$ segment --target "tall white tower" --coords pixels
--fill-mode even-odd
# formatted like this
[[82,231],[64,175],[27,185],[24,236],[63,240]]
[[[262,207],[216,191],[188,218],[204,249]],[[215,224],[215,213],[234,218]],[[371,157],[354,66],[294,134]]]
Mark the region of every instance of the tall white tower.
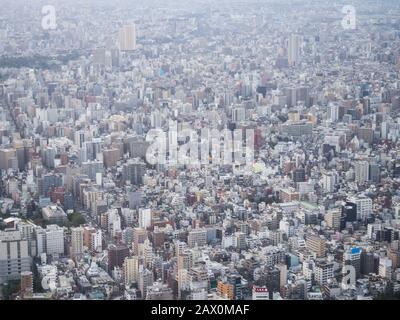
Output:
[[129,24],[131,25],[126,25],[122,27],[119,31],[119,49],[122,51],[132,51],[136,49],[136,36],[137,38],[136,29],[136,25],[134,24]]
[[292,35],[289,37],[288,46],[288,62],[290,66],[296,66],[299,64],[300,60],[301,51],[302,37],[299,35]]

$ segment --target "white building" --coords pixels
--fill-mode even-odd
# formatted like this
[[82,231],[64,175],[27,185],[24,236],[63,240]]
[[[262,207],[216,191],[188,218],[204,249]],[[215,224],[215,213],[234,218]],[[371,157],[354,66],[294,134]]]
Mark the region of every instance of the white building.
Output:
[[21,232],[13,229],[9,229],[0,233],[0,284],[11,280],[20,279],[21,272],[30,271],[31,263],[31,259],[28,252],[28,241],[22,237]]
[[379,276],[383,277],[384,278],[391,279],[392,275],[392,260],[387,257],[382,257],[384,258],[380,258],[379,265]]
[[302,37],[298,35],[291,35],[288,42],[288,61],[290,66],[296,66],[298,65],[300,61],[301,53]]
[[151,210],[151,209],[140,209],[139,212],[139,227],[145,229],[146,229],[151,226],[152,217]]
[[99,229],[94,232],[93,231],[90,235],[91,250],[97,252],[101,252],[102,250],[102,231]]
[[119,49],[122,51],[132,51],[136,49],[136,36],[137,38],[136,31],[136,25],[134,24],[129,24],[131,25],[126,25],[122,27],[119,31],[119,39],[118,37],[119,43]]
[[359,161],[355,163],[355,181],[361,184],[368,181],[369,179],[369,163],[366,161]]
[[56,225],[48,225],[45,230],[45,236],[44,251],[43,251],[43,235],[41,229],[37,230],[37,240],[38,254],[44,252],[51,255],[64,255],[64,229]]
[[126,257],[123,266],[124,279],[125,285],[129,286],[133,283],[137,283],[139,278],[139,259],[136,255],[131,257]]
[[350,199],[350,203],[351,202],[356,204],[357,214],[357,219],[365,220],[372,215],[372,199],[369,198],[365,196],[360,196],[362,197],[354,197]]
[[333,269],[333,263],[317,263],[315,266],[314,273],[315,271],[315,279],[317,283],[322,284],[327,284],[328,280],[332,278],[333,278],[334,274]]
[[323,172],[322,175],[321,182],[323,190],[327,193],[331,193],[334,192],[334,188],[336,183],[336,174],[332,172]]

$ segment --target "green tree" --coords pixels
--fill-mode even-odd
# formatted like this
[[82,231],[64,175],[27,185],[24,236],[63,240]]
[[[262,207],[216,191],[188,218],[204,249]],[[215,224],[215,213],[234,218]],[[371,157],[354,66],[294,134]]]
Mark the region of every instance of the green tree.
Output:
[[9,280],[7,284],[3,286],[3,294],[4,300],[10,300],[14,294],[17,294],[20,290],[20,280]]
[[70,224],[68,224],[68,226],[77,227],[83,224],[85,224],[86,221],[83,215],[77,212],[74,212],[74,213],[68,216],[68,221],[69,219]]

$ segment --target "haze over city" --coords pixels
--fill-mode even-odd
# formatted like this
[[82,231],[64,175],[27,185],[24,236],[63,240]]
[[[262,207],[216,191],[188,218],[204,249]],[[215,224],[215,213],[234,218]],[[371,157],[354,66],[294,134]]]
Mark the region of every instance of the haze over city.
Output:
[[202,300],[206,301],[259,300],[383,300],[400,298],[400,5],[398,1],[237,0],[105,1],[46,1],[0,1],[0,300]]

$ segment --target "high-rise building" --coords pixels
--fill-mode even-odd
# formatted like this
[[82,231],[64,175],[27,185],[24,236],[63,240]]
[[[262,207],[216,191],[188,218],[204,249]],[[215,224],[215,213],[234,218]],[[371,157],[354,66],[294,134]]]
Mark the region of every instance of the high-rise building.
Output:
[[[34,231],[36,242],[36,256],[38,257],[42,255],[43,253],[46,254],[46,231],[40,227],[36,227]],[[63,248],[63,253],[64,251],[64,246]]]
[[84,229],[83,236],[83,245],[91,251],[94,252],[101,252],[102,250],[102,233],[101,229],[97,229],[92,227],[87,227],[87,226],[82,229]]
[[84,228],[83,239],[83,243],[85,247],[90,248],[91,244],[91,233],[93,233],[97,230],[93,227],[85,226]]
[[139,289],[141,292],[142,298],[145,299],[147,298],[147,291],[148,287],[152,286],[154,281],[154,277],[153,272],[147,269],[144,269],[139,275]]
[[298,168],[294,170],[292,174],[292,178],[295,183],[304,182],[305,182],[306,179],[305,174],[305,169],[303,168]]
[[30,271],[31,267],[31,259],[28,252],[28,241],[25,239],[23,239],[20,231],[12,229],[7,229],[4,231],[0,232],[0,285],[10,280],[20,279],[22,272]]
[[104,165],[107,169],[108,168],[115,166],[117,162],[121,159],[120,152],[120,150],[116,148],[112,148],[112,149],[103,150],[103,159]]
[[129,159],[129,161],[123,165],[122,172],[122,174],[124,181],[128,181],[133,185],[139,185],[143,184],[143,177],[145,173],[145,163],[142,161],[138,159]]
[[133,235],[133,251],[135,255],[138,255],[139,251],[139,246],[145,242],[148,238],[148,235],[146,230],[142,228],[134,228]]
[[190,251],[185,251],[181,253],[180,253],[178,257],[178,270],[183,269],[189,270],[192,266],[193,262],[192,256],[190,253]]
[[237,107],[232,109],[232,121],[235,122],[240,122],[246,120],[246,112],[245,108],[241,107]]
[[129,24],[131,25],[126,25],[122,27],[119,31],[119,39],[118,37],[119,43],[119,49],[122,51],[132,51],[136,49],[136,40],[137,36],[136,31],[136,25],[134,24]]
[[164,244],[166,239],[166,236],[165,232],[157,227],[155,227],[153,233],[152,241],[153,245],[153,247],[157,249],[161,248]]
[[243,297],[242,289],[243,290],[241,279],[241,276],[237,274],[232,274],[227,276],[227,281],[233,288],[233,299],[236,300],[241,300]]
[[41,233],[40,229],[36,231],[37,235],[37,239],[38,245],[37,244],[38,251],[38,255],[44,252],[50,255],[64,255],[64,229],[56,225],[48,225],[44,231],[45,239],[44,248],[43,252],[43,246]]
[[379,263],[379,276],[383,277],[381,278],[391,279],[392,277],[393,268],[392,267],[392,261],[390,258],[386,257],[381,257]]
[[83,245],[83,241],[84,229],[81,227],[77,227],[75,228],[71,228],[71,257],[75,258],[83,254],[83,250],[84,246]]
[[362,184],[368,181],[369,181],[369,163],[366,161],[359,161],[355,163],[355,181],[360,184]]
[[200,228],[198,229],[194,229],[190,231],[189,230],[188,239],[188,245],[191,249],[192,248],[196,246],[202,246],[206,245],[207,241],[207,229]]
[[114,267],[117,267],[122,268],[125,258],[129,256],[129,249],[126,245],[122,244],[119,244],[115,245],[113,244],[109,246],[108,251],[108,269],[110,273],[114,270]]
[[125,285],[129,286],[133,283],[138,283],[139,277],[139,259],[136,255],[131,257],[126,257],[123,266],[124,277]]
[[46,174],[39,178],[38,181],[38,186],[40,195],[47,197],[49,196],[51,191],[56,189],[58,187],[62,186],[63,183],[62,176],[58,174]]
[[99,173],[103,173],[104,171],[103,166],[103,162],[101,161],[89,161],[85,162],[82,162],[81,168],[82,166],[82,172],[88,176],[92,181],[96,181],[96,175]]
[[246,234],[242,232],[236,232],[234,235],[234,246],[239,249],[245,249],[247,245],[246,242]]
[[372,215],[372,199],[366,196],[362,195],[359,196],[350,198],[348,202],[355,204],[356,208],[357,215],[357,219],[365,221],[367,219]]
[[262,284],[267,287],[269,294],[269,299],[272,300],[273,298],[273,294],[280,291],[280,271],[278,268],[274,267],[269,267],[265,268],[264,273],[262,278],[264,283]]
[[375,256],[373,252],[368,252],[364,250],[362,250],[360,258],[361,263],[360,264],[360,271],[362,275],[368,275],[372,273],[378,274],[379,258],[380,257],[376,256]]
[[94,232],[91,232],[90,237],[90,250],[94,252],[102,252],[102,246],[103,248],[102,241],[102,231],[103,230],[99,229]]
[[217,292],[220,297],[230,300],[234,300],[235,293],[234,292],[234,285],[231,284],[223,281],[219,281],[217,285]]
[[350,248],[344,252],[343,257],[343,261],[344,265],[350,265],[355,268],[356,275],[356,279],[360,278],[361,272],[361,248],[357,247],[352,247],[354,248]]
[[287,269],[287,265],[283,263],[280,263],[276,265],[276,267],[280,272],[280,288],[281,288],[286,285],[287,281],[288,270]]
[[317,235],[308,234],[306,240],[306,245],[309,250],[315,253],[318,258],[320,258],[325,257],[326,253],[326,248],[325,243],[326,245],[326,240]]
[[323,190],[327,193],[331,193],[334,192],[335,189],[334,189],[336,182],[336,175],[332,172],[326,172],[326,171],[322,173],[322,175],[321,182]]
[[315,280],[318,284],[322,285],[323,284],[327,284],[329,279],[333,278],[334,274],[333,269],[333,263],[322,262],[318,262],[315,266]]
[[48,168],[50,169],[54,169],[55,167],[55,157],[57,153],[57,149],[56,148],[46,147],[46,148],[42,150],[42,157],[43,165]]
[[22,238],[26,239],[28,242],[28,252],[31,257],[36,255],[36,244],[34,232],[35,228],[35,225],[31,223],[19,222],[17,225],[17,229],[21,232]]
[[292,34],[289,38],[288,45],[288,61],[290,66],[296,66],[300,63],[301,53],[302,37],[299,35]]
[[340,230],[341,226],[341,221],[342,213],[340,209],[334,209],[329,211],[325,214],[324,219],[328,227],[333,229],[336,230]]
[[340,107],[336,104],[332,104],[330,105],[329,105],[327,110],[328,116],[329,121],[333,122],[337,122],[339,119],[339,111]]
[[380,175],[380,166],[376,163],[371,163],[369,167],[369,178],[372,183],[380,183],[381,178]]
[[139,209],[139,227],[143,229],[146,229],[150,227],[151,226],[152,218],[152,214],[151,209],[147,208],[148,209]]
[[346,222],[353,222],[357,221],[358,217],[357,216],[357,205],[354,203],[350,202],[346,202],[345,205],[342,206],[342,214],[345,221]]
[[142,202],[143,197],[143,193],[140,191],[136,191],[134,192],[129,192],[128,194],[129,208],[132,209],[137,209],[140,205]]
[[14,149],[0,149],[0,169],[6,170],[13,167],[12,162],[13,164],[13,159],[17,160],[16,155],[16,150]]

